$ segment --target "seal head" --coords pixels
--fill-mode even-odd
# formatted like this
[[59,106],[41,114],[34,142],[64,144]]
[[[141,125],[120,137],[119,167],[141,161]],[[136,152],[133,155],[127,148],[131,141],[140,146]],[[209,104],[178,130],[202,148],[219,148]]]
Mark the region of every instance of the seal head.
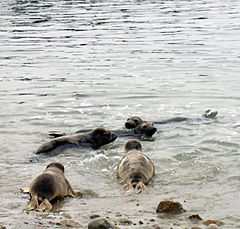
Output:
[[137,116],[132,116],[134,117],[129,117],[126,122],[125,125],[126,128],[128,129],[132,129],[136,127],[142,122],[144,121],[139,117]]
[[152,122],[144,121],[142,121],[138,126],[134,128],[134,133],[139,135],[143,135],[147,137],[152,137],[153,133],[154,135],[157,130],[156,126],[155,128]]

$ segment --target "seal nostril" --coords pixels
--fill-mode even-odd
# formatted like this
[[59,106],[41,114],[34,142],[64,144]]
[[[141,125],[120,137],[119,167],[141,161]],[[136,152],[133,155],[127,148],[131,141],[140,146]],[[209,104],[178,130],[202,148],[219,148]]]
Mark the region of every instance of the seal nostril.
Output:
[[147,135],[150,137],[158,130],[154,127],[153,128],[149,128],[147,132]]
[[135,127],[134,126],[128,122],[127,123],[126,121],[125,126],[127,129],[131,129]]

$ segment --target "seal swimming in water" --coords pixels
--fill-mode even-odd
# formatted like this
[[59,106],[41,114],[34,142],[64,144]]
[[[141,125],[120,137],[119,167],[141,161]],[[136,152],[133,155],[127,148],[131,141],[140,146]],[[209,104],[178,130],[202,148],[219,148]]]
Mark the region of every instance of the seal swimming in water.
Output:
[[66,196],[72,196],[70,197],[79,196],[83,195],[79,192],[75,192],[68,181],[64,175],[64,167],[61,163],[53,162],[48,164],[46,168],[43,173],[36,177],[30,185],[29,188],[24,188],[21,190],[25,193],[29,193],[31,198],[29,203],[26,207],[25,210],[29,211],[33,210],[42,211],[40,212],[46,211],[50,211],[52,208],[50,201],[58,198],[62,198]]
[[155,172],[154,166],[152,162],[142,151],[142,147],[140,142],[136,140],[129,140],[125,145],[125,150],[126,154],[121,160],[117,168],[117,174],[118,178],[119,178],[125,182],[128,187],[132,187],[138,193],[139,193],[145,190],[145,185],[149,183],[149,182],[152,178],[154,176]]
[[[117,130],[111,130],[113,133],[117,135],[117,137],[136,137],[140,138],[145,137],[149,138],[152,137],[157,130],[157,128],[153,126],[153,123],[151,122],[146,121],[142,121],[138,123],[140,124],[132,128],[121,129]],[[66,136],[67,134],[62,132],[50,131],[49,134],[49,136],[54,137],[54,138],[62,136]],[[74,133],[85,133],[90,131],[92,131],[88,129],[84,130],[84,129],[76,132]]]
[[[134,129],[142,123],[148,121],[145,121],[139,117],[137,116],[131,116],[133,117],[129,117],[125,123],[125,127],[128,129]],[[181,122],[189,120],[189,118],[183,117],[174,117],[172,118],[159,121],[154,121],[152,122],[152,126],[154,126],[156,124],[167,124],[172,123]],[[217,116],[218,112],[219,111],[212,111],[211,109],[207,109],[202,115],[202,117],[209,119],[213,119]],[[198,120],[201,120],[199,117]],[[148,123],[150,123],[149,121]]]
[[[150,122],[151,121],[146,121],[137,116],[133,116],[128,118],[124,125],[126,129],[111,130],[119,137],[136,137],[140,138],[145,137],[150,138],[157,130],[158,129],[154,126],[157,125],[163,124],[176,123],[191,120],[190,118],[182,117],[175,117],[163,120]],[[212,111],[211,109],[207,109],[201,116],[207,119],[213,119],[217,116],[218,112],[216,111]],[[65,132],[50,131],[48,136],[54,137],[54,138],[67,135]],[[84,129],[76,132],[74,133],[84,133],[90,131],[90,129]],[[201,118],[197,118],[196,121],[200,121],[204,119]]]
[[82,133],[70,135],[63,136],[55,138],[48,142],[43,144],[37,149],[36,154],[44,153],[48,153],[51,156],[58,154],[62,151],[58,149],[61,147],[61,146],[67,148],[65,147],[82,146],[88,146],[92,148],[93,149],[97,149],[106,144],[108,144],[114,141],[117,137],[117,135],[110,131],[105,129],[106,128],[97,128],[93,130],[86,133]]

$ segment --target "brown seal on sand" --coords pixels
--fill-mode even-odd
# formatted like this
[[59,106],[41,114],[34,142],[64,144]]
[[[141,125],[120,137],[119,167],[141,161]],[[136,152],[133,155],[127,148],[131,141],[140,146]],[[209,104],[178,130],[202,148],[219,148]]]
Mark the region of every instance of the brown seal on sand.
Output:
[[135,140],[130,140],[125,144],[125,148],[126,154],[121,160],[118,166],[117,171],[117,176],[123,180],[127,185],[128,187],[132,187],[138,193],[145,190],[145,185],[149,183],[149,182],[152,178],[154,176],[155,172],[154,166],[152,162],[141,150],[141,144],[139,141]]
[[21,190],[25,193],[29,193],[31,198],[29,203],[26,207],[25,210],[29,211],[36,210],[41,212],[46,211],[50,211],[52,208],[50,201],[57,198],[62,198],[66,196],[72,196],[70,197],[79,196],[83,195],[79,192],[75,192],[68,181],[64,175],[64,167],[61,163],[53,162],[48,164],[46,168],[43,173],[36,177],[31,184],[29,188],[24,188]]
[[48,153],[50,155],[55,155],[61,152],[61,150],[57,149],[61,146],[67,147],[80,146],[88,146],[94,149],[97,149],[106,144],[108,144],[114,141],[117,137],[117,135],[112,132],[107,130],[104,128],[97,128],[93,130],[86,133],[82,133],[78,134],[68,135],[55,138],[48,142],[43,144],[37,149],[36,154],[44,153]]

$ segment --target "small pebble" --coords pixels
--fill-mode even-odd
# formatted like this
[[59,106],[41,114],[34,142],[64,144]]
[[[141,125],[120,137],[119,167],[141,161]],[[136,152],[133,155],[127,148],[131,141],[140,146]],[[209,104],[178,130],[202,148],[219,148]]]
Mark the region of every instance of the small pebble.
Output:
[[218,229],[219,227],[215,224],[209,224],[207,228],[210,229]]
[[95,219],[88,224],[88,229],[101,229],[99,228],[104,229],[118,229],[120,228],[116,226],[109,222],[107,219],[103,218],[98,218],[96,219]]
[[82,228],[82,224],[81,226],[78,222],[76,222],[70,219],[64,219],[66,220],[62,220],[58,222],[56,222],[56,225],[69,228]]
[[119,218],[119,223],[122,225],[131,225],[132,223],[132,221],[127,218],[121,218],[120,220]]
[[139,223],[141,225],[144,223],[140,220]]
[[198,214],[195,214],[191,215],[187,218],[190,219],[192,221],[201,221],[202,219]]
[[92,215],[91,214],[90,219],[95,219],[100,217],[100,215],[94,214],[96,215]]

